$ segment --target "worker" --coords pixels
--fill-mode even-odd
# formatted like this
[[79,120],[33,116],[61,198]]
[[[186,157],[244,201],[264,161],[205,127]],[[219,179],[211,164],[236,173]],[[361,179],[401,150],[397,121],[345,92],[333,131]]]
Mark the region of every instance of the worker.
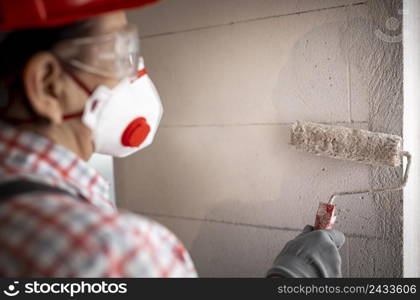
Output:
[[[188,253],[180,241],[165,227],[150,219],[130,213],[120,213],[108,195],[108,182],[85,162],[96,152],[121,158],[144,148],[152,142],[162,114],[160,98],[146,70],[140,53],[139,40],[135,27],[127,22],[124,10],[143,7],[158,0],[86,0],[82,1],[30,0],[14,1],[0,0],[0,275],[6,277],[193,277],[198,275]],[[275,260],[266,277],[336,277],[341,275],[341,262],[338,250],[344,242],[343,233],[333,230],[316,230],[306,226],[304,232],[288,243]]]

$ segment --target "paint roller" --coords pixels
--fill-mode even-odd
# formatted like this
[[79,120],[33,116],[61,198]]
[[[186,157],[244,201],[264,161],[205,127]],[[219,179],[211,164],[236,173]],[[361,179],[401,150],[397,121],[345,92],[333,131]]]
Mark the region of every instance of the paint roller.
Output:
[[334,225],[336,217],[335,213],[336,207],[334,201],[337,197],[351,195],[400,190],[406,185],[411,162],[411,155],[407,152],[402,150],[402,139],[400,136],[382,133],[373,132],[361,129],[356,129],[339,126],[334,126],[315,123],[298,121],[294,123],[291,129],[291,145],[297,150],[310,153],[316,155],[374,165],[379,165],[393,167],[398,167],[403,164],[403,156],[407,160],[402,182],[397,186],[345,192],[333,193],[327,203],[320,202],[316,216],[314,229],[329,229]]

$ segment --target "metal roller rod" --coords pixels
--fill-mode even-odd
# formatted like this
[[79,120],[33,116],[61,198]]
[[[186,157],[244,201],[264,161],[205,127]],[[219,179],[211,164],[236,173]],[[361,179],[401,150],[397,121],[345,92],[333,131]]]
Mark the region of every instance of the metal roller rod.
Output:
[[407,158],[406,159],[406,165],[402,183],[398,186],[394,187],[388,187],[373,189],[356,191],[346,192],[340,192],[332,194],[332,195],[329,200],[328,204],[333,204],[336,197],[349,195],[364,194],[371,193],[375,193],[389,191],[395,191],[403,189],[407,183],[409,170],[411,165],[411,156],[409,152],[402,152],[402,156]]

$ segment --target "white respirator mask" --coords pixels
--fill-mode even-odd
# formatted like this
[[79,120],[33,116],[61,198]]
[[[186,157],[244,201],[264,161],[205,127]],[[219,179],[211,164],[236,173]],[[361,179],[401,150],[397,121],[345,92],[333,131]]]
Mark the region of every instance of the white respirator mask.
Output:
[[[150,145],[154,138],[160,122],[163,110],[159,95],[144,66],[143,60],[139,53],[139,42],[136,29],[130,25],[125,28],[112,34],[98,37],[92,37],[73,39],[60,44],[60,48],[56,48],[57,56],[68,65],[96,74],[120,79],[119,84],[112,89],[100,84],[93,92],[89,90],[84,83],[67,69],[69,76],[89,95],[82,113],[64,116],[64,119],[81,117],[84,124],[91,129],[96,153],[111,155],[115,157],[125,157]],[[75,58],[84,46],[84,52],[91,51],[92,54],[89,65]]]
[[[152,143],[160,122],[163,110],[159,95],[153,83],[145,70],[142,59],[140,59],[137,78],[125,78],[118,85],[111,89],[103,85],[99,86],[91,93],[81,81],[70,74],[77,84],[89,94],[82,114],[82,121],[87,127],[91,129],[96,153],[106,154],[116,157],[125,157],[148,146]],[[73,115],[63,116],[66,119],[73,117]]]

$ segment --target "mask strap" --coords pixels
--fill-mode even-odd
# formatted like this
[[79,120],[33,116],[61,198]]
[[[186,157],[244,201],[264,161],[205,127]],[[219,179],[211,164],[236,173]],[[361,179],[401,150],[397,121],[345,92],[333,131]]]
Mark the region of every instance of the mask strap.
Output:
[[[67,68],[63,67],[64,71],[73,79],[78,86],[86,92],[88,96],[90,96],[92,92],[91,91],[82,81],[71,72],[67,70]],[[34,117],[29,119],[22,119],[6,117],[1,119],[5,121],[17,125],[21,125],[33,123],[37,121]],[[81,118],[84,113],[83,109],[81,112],[63,115],[63,120],[73,119],[76,118]],[[36,115],[36,114],[33,110],[28,100],[24,100],[24,104],[28,110],[31,114]]]
[[[92,91],[76,76],[71,72],[64,67],[63,69],[81,89],[85,91],[88,96],[92,95]],[[71,114],[63,115],[63,120],[66,120],[75,118],[79,118],[83,116],[84,112],[83,110],[80,112]]]
[[92,93],[92,91],[76,76],[71,72],[64,68],[65,72],[69,75],[78,86],[85,91],[88,96],[90,96]]

